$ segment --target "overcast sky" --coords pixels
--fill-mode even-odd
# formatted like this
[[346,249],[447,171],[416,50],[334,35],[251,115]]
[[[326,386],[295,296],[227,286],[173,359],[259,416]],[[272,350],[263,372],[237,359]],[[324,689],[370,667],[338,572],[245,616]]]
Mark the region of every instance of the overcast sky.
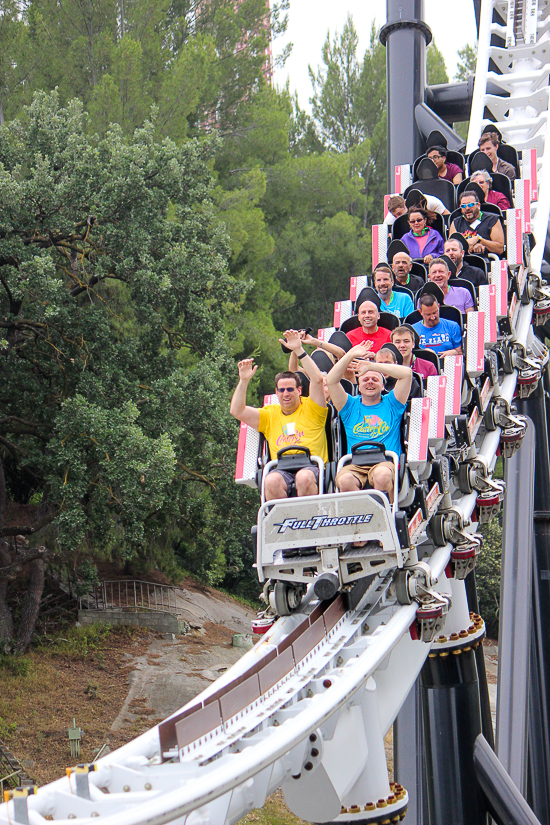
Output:
[[[329,28],[332,37],[336,31],[341,32],[348,13],[352,16],[359,38],[359,55],[361,59],[369,43],[371,25],[374,19],[379,28],[385,21],[385,3],[371,0],[290,0],[289,25],[285,37],[274,41],[274,54],[278,53],[287,42],[293,42],[293,52],[283,68],[276,71],[275,80],[279,87],[283,87],[289,77],[291,90],[297,89],[301,107],[309,109],[309,98],[312,93],[308,72],[308,63],[315,70],[321,62],[321,51]],[[457,50],[468,44],[473,45],[476,40],[475,18],[472,2],[449,0],[424,0],[426,22],[430,26],[436,44],[444,56],[449,77],[452,81],[456,70]]]

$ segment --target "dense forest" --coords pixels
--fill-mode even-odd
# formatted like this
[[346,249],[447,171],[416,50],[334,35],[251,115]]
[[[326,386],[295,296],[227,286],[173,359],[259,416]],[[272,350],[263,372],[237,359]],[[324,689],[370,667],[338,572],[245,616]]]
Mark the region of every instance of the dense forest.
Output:
[[[352,20],[325,41],[319,68],[311,69],[311,114],[301,108],[288,89],[278,90],[266,78],[266,47],[286,30],[285,2],[267,12],[265,0],[46,0],[0,0],[0,638],[7,650],[24,650],[29,644],[48,571],[65,569],[86,588],[95,578],[94,562],[105,557],[125,563],[130,574],[152,565],[172,575],[179,568],[243,594],[257,592],[248,535],[258,507],[255,492],[233,484],[237,428],[227,409],[236,379],[235,359],[253,355],[259,364],[252,404],[271,388],[272,376],[284,363],[277,337],[288,326],[323,326],[331,319],[333,302],[347,293],[349,277],[369,271],[371,223],[381,221],[386,181],[385,52],[373,27],[368,50],[361,56]],[[429,83],[447,81],[443,58],[433,44],[428,51]],[[469,73],[474,55],[468,47],[461,52],[461,73]]]

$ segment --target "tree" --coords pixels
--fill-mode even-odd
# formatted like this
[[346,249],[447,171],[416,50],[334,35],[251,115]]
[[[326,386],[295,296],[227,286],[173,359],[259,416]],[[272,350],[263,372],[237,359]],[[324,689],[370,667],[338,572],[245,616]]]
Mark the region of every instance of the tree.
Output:
[[356,56],[358,39],[352,18],[348,15],[341,34],[336,33],[332,43],[328,32],[322,51],[324,68],[319,68],[315,74],[309,66],[309,74],[313,89],[313,95],[310,100],[314,117],[318,124],[324,146],[344,153],[361,142],[365,135],[363,123],[357,110],[357,105],[361,92],[361,68]]
[[[242,559],[247,522],[252,520],[253,496],[236,488],[231,479],[236,433],[228,414],[228,391],[235,379],[225,329],[233,327],[246,287],[227,272],[227,237],[212,208],[209,167],[215,143],[189,141],[179,148],[168,138],[157,144],[151,122],[126,139],[115,126],[102,138],[87,134],[83,104],[73,100],[64,109],[55,94],[38,93],[22,118],[0,128],[0,282],[4,297],[0,331],[4,336],[0,359],[0,640],[13,649],[25,649],[30,641],[41,595],[45,561],[54,557],[76,560],[101,553],[128,560],[155,557],[155,544],[168,535],[184,543],[198,570],[224,577],[224,519],[230,505],[243,521],[228,544],[233,567]],[[17,613],[9,589],[20,576],[27,577],[26,597]]]
[[467,80],[469,76],[475,74],[477,58],[477,45],[471,46],[467,44],[464,48],[458,50],[458,62],[455,77],[456,81],[463,81]]
[[431,86],[450,82],[448,76],[443,55],[437,47],[433,40],[427,48],[426,59],[427,81]]

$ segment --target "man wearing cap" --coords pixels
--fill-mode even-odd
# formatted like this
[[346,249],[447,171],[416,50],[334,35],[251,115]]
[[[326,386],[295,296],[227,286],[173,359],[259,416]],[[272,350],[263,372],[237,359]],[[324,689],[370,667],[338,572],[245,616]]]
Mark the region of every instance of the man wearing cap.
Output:
[[394,280],[390,265],[384,264],[378,264],[373,275],[373,281],[374,287],[382,302],[381,309],[402,318],[414,310],[414,305],[411,296],[403,292],[396,292],[393,290]]
[[471,190],[465,190],[460,197],[460,205],[461,215],[454,219],[449,230],[449,236],[457,232],[466,238],[470,252],[483,255],[494,253],[500,256],[504,251],[505,246],[503,229],[498,216],[492,213],[482,213],[480,206],[480,199],[477,193]]
[[404,365],[410,367],[415,372],[425,378],[438,374],[436,367],[428,360],[416,357],[413,353],[414,346],[418,347],[420,342],[417,331],[410,324],[404,324],[392,331],[391,336],[391,341],[400,353],[402,357]]
[[428,279],[439,287],[443,293],[444,299],[443,303],[448,306],[453,306],[460,310],[463,314],[473,311],[474,307],[474,302],[470,293],[467,289],[463,287],[449,286],[448,282],[451,275],[449,266],[450,260],[442,257],[432,259],[429,265]]
[[468,244],[465,238],[457,232],[445,241],[444,253],[455,264],[456,270],[455,277],[461,278],[469,281],[475,286],[487,285],[488,281],[484,272],[477,267],[472,266],[464,262],[464,255],[469,253],[469,249]]
[[[361,441],[370,440],[380,442],[399,456],[401,452],[400,427],[412,381],[412,371],[403,365],[372,362],[364,366],[359,378],[359,396],[347,395],[340,383],[346,369],[353,359],[364,358],[368,351],[364,343],[350,349],[328,374],[327,381],[333,403],[338,411],[345,430],[348,449]],[[395,469],[393,462],[383,461],[371,467],[362,467],[351,464],[346,465],[336,476],[336,485],[341,492],[351,492],[363,489],[368,482],[373,488],[387,493],[391,502],[394,491]],[[396,378],[395,388],[386,395],[382,396],[385,377]]]
[[377,352],[383,344],[390,340],[390,331],[377,325],[380,317],[381,300],[373,290],[369,290],[371,298],[362,301],[358,309],[357,316],[360,323],[360,326],[346,333],[353,346],[363,342],[369,342],[368,350],[373,354]]
[[400,241],[393,241],[388,250],[388,261],[390,262],[395,280],[395,282],[410,289],[414,293],[418,291],[424,284],[423,279],[411,272],[413,261],[405,245]]
[[460,327],[456,322],[439,317],[439,304],[434,295],[427,293],[420,297],[419,310],[423,320],[412,325],[418,333],[421,347],[434,350],[440,357],[462,353],[462,335]]

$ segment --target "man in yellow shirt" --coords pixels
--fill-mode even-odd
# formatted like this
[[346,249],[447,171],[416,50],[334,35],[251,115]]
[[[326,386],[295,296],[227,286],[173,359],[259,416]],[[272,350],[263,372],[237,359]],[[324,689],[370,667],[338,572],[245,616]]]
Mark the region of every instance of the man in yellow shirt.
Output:
[[[258,368],[253,363],[253,359],[245,359],[239,362],[239,382],[232,398],[230,412],[236,418],[264,434],[269,446],[271,458],[276,458],[279,450],[295,446],[308,448],[312,455],[318,456],[326,463],[328,459],[325,425],[327,413],[327,405],[323,385],[323,376],[314,362],[304,350],[298,331],[288,329],[284,334],[286,340],[278,339],[289,349],[295,352],[310,380],[309,397],[302,398],[300,380],[296,373],[287,371],[278,374],[275,379],[275,386],[279,404],[272,404],[260,409],[246,405],[246,394],[249,383]],[[318,467],[314,464],[296,470],[276,469],[269,473],[265,481],[265,500],[287,498],[294,481],[298,497],[318,494]]]

